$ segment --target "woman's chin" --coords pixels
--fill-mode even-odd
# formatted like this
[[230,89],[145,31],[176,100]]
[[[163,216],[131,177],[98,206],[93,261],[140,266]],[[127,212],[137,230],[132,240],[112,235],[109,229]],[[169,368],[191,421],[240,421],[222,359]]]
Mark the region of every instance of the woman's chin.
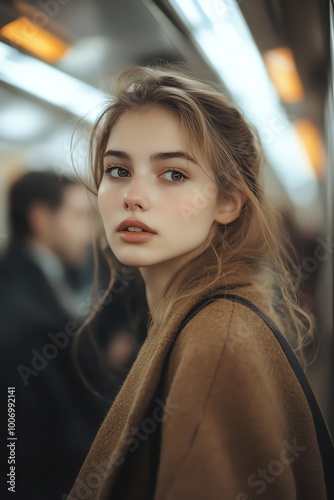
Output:
[[147,267],[156,264],[156,261],[153,261],[153,259],[146,258],[142,258],[138,256],[132,255],[134,256],[124,255],[125,254],[121,252],[119,253],[114,253],[114,254],[119,262],[125,266],[132,267]]

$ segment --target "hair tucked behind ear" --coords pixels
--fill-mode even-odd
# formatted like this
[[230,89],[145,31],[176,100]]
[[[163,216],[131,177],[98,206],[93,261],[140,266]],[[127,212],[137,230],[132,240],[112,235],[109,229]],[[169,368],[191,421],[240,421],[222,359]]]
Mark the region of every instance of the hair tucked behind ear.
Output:
[[[257,135],[240,112],[216,85],[201,82],[190,76],[186,76],[183,68],[168,65],[163,67],[132,67],[124,71],[117,77],[111,90],[112,99],[105,106],[92,130],[90,140],[90,163],[93,185],[89,186],[90,191],[96,195],[103,175],[103,158],[110,132],[118,119],[125,111],[144,106],[162,106],[175,114],[193,144],[198,146],[211,168],[212,181],[217,185],[221,199],[232,198],[235,193],[240,193],[245,200],[239,217],[232,223],[225,225],[217,225],[216,233],[209,247],[200,255],[188,262],[176,276],[172,277],[163,297],[155,310],[149,326],[155,323],[162,325],[177,305],[196,292],[205,291],[220,278],[242,268],[251,272],[258,289],[263,292],[263,306],[268,312],[277,313],[277,318],[281,318],[280,326],[294,347],[300,359],[304,364],[303,348],[312,330],[311,316],[298,304],[298,269],[293,263],[287,248],[287,241],[283,236],[283,227],[280,217],[269,204],[265,195],[262,180],[263,155]],[[109,290],[113,286],[116,259],[111,263],[112,275]],[[142,287],[140,274],[132,285]]]

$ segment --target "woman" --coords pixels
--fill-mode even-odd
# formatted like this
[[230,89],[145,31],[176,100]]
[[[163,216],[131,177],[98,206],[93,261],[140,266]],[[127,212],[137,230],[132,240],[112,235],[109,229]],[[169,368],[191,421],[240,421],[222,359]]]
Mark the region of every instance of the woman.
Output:
[[310,318],[297,304],[294,286],[278,231],[278,218],[266,201],[261,182],[261,156],[254,134],[240,113],[218,89],[187,76],[172,68],[135,67],[124,71],[116,81],[113,101],[109,103],[94,127],[91,138],[91,159],[98,204],[107,240],[113,255],[112,271],[114,276],[118,266],[138,268],[138,276],[123,286],[144,288],[149,312],[148,334],[135,362],[100,429],[68,499],[159,500],[244,500],[257,498],[275,500],[326,500],[323,470],[314,426],[308,403],[291,367],[271,330],[254,312],[240,304],[223,299],[212,302],[191,318],[172,342],[183,320],[195,304],[216,292],[229,291],[250,300],[268,314],[292,341],[291,331],[296,333],[296,351],[302,359],[302,346],[311,328]]

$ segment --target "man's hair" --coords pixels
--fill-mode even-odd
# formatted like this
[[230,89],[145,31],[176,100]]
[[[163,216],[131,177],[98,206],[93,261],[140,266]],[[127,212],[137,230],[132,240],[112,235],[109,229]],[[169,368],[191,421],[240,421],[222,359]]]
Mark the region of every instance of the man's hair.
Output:
[[17,240],[22,240],[34,234],[30,222],[30,211],[32,207],[38,204],[44,205],[53,211],[58,210],[62,204],[64,191],[68,186],[77,184],[74,180],[64,177],[60,179],[53,172],[39,172],[31,171],[23,175],[11,185],[8,195],[9,213],[9,222],[11,238]]

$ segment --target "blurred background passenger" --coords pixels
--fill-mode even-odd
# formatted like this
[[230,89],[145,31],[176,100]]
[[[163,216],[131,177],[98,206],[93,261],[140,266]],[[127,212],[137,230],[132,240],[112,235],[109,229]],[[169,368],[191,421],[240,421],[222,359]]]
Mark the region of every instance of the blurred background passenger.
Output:
[[[9,220],[10,240],[0,260],[0,284],[1,350],[4,355],[1,378],[6,386],[15,387],[17,448],[16,453],[16,499],[58,499],[70,487],[103,418],[126,373],[126,364],[133,358],[137,345],[127,331],[120,328],[120,336],[110,324],[100,331],[106,335],[101,341],[106,351],[105,359],[113,362],[116,368],[125,370],[108,385],[104,372],[99,371],[89,339],[80,344],[79,361],[85,377],[96,384],[99,392],[105,390],[105,399],[96,397],[85,385],[74,364],[72,351],[74,334],[90,310],[91,277],[90,273],[91,239],[93,221],[90,204],[85,189],[73,180],[47,172],[27,172],[12,184],[9,194]],[[114,305],[111,300],[104,314]]]

